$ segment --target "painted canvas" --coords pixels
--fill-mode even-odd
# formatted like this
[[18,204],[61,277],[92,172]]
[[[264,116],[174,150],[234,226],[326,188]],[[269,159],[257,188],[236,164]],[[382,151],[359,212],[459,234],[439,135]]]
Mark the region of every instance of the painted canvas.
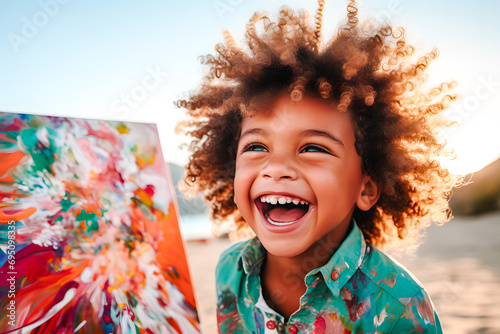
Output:
[[0,115],[0,333],[201,333],[183,242],[180,234],[175,199],[169,172],[163,158],[155,125],[4,113]]

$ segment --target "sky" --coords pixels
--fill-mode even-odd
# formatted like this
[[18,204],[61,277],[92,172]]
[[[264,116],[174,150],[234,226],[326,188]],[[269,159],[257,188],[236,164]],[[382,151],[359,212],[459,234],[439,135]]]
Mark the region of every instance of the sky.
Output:
[[[183,165],[187,160],[187,151],[179,149],[179,145],[188,141],[186,137],[174,134],[175,125],[183,116],[183,111],[174,106],[174,102],[187,96],[197,87],[204,71],[198,56],[214,53],[215,44],[223,41],[222,32],[228,29],[238,41],[243,38],[245,25],[255,11],[268,10],[272,15],[283,4],[296,8],[305,8],[313,15],[317,7],[317,1],[239,0],[140,0],[0,0],[0,111],[87,118],[157,123],[166,160]],[[500,38],[497,34],[500,29],[500,1],[421,0],[361,0],[361,15],[384,19],[407,28],[407,41],[417,47],[417,53],[423,54],[437,46],[441,54],[429,69],[429,84],[455,80],[459,83],[458,92],[462,98],[449,110],[449,116],[464,124],[444,134],[459,157],[449,166],[453,171],[464,173],[477,170],[500,156]],[[329,0],[325,6],[324,24],[327,37],[345,16],[346,0]]]

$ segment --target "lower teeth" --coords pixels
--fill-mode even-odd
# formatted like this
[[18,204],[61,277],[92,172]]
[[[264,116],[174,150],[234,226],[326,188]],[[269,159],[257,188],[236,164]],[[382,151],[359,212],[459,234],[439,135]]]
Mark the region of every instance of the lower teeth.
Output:
[[271,219],[268,215],[267,218],[266,216],[267,221],[273,225],[283,226],[290,225],[296,222],[297,220],[296,221],[286,222],[276,222],[272,220]]

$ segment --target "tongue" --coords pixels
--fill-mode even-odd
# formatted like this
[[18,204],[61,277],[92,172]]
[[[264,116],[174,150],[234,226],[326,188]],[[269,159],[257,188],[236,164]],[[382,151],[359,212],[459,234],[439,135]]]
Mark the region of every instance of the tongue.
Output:
[[304,216],[306,212],[306,210],[302,208],[295,208],[289,209],[282,207],[272,208],[268,213],[268,215],[270,219],[276,222],[283,223],[296,221],[297,220]]

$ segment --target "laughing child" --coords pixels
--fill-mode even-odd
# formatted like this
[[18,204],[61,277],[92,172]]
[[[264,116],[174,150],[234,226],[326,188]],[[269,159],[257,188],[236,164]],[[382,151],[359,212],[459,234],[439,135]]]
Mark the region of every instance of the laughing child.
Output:
[[417,59],[413,58],[414,48],[404,42],[404,30],[373,22],[358,23],[356,2],[350,1],[346,21],[328,42],[321,37],[324,2],[320,1],[314,25],[310,25],[306,12],[283,7],[274,22],[265,14],[255,14],[247,25],[245,45],[240,47],[228,32],[224,33],[225,43],[216,46],[217,55],[203,58],[209,70],[197,92],[177,104],[187,109],[188,118],[179,128],[193,137],[192,152],[187,168],[186,182],[196,190],[205,192],[215,220],[234,219],[239,230],[250,227],[257,237],[234,245],[222,254],[217,267],[218,323],[220,333],[441,333],[441,327],[433,305],[421,283],[404,268],[380,250],[398,243],[409,249],[417,240],[420,231],[434,222],[444,222],[450,219],[447,197],[456,181],[437,161],[446,151],[437,133],[448,124],[441,113],[456,97],[449,92],[451,83],[424,92],[422,85],[428,65],[437,55],[437,50]]

